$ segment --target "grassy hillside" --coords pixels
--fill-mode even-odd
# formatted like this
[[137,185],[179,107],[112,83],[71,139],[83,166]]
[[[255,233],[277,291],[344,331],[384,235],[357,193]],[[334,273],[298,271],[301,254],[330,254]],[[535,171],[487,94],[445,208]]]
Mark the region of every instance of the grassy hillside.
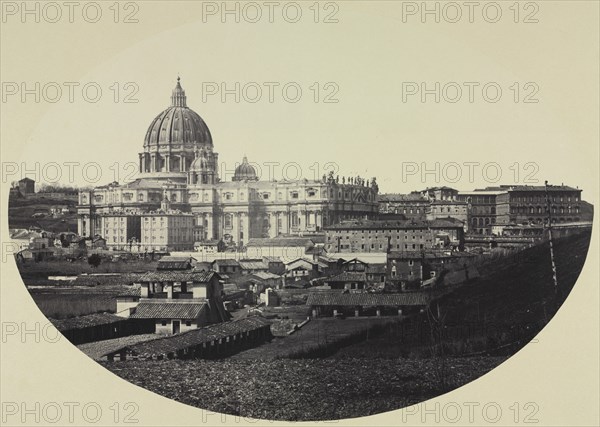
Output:
[[46,198],[41,196],[33,198],[10,198],[9,203],[9,228],[27,228],[31,226],[36,226],[46,231],[57,232],[67,232],[65,231],[77,232],[77,217],[75,213],[66,214],[59,217],[53,218],[47,216],[43,218],[33,218],[32,215],[37,212],[47,212],[52,206],[65,206],[74,207],[76,203],[68,199]]

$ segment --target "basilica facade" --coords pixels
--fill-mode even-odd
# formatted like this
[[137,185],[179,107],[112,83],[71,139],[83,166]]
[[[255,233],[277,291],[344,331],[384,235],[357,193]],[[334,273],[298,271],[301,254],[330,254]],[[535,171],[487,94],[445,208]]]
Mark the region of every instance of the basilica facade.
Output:
[[106,239],[108,247],[121,250],[191,250],[195,242],[221,240],[241,248],[252,238],[258,238],[321,233],[323,228],[343,220],[369,218],[377,214],[378,208],[377,198],[378,188],[375,178],[366,180],[359,177],[345,178],[334,177],[332,173],[317,180],[260,180],[255,169],[245,156],[236,168],[231,182],[219,179],[218,158],[208,126],[198,114],[188,107],[185,93],[178,78],[171,97],[171,105],[152,120],[144,139],[143,150],[139,155],[139,175],[132,183],[114,183],[79,192],[78,227],[80,236],[89,237],[99,235]]

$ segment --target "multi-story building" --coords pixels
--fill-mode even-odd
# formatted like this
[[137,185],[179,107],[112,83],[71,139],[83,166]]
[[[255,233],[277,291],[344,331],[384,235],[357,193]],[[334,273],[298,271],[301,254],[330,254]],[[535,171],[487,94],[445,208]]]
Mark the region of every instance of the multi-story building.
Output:
[[548,216],[546,193],[550,196],[549,204],[552,223],[559,223],[578,222],[582,221],[581,208],[581,194],[582,190],[564,185],[534,186],[521,185],[517,186],[502,185],[466,192],[459,192],[458,199],[467,203],[470,207],[470,231],[479,234],[492,234],[492,228],[497,225],[520,224],[546,224]]
[[194,224],[194,218],[192,214],[173,210],[159,210],[147,212],[123,211],[117,211],[99,215],[101,222],[102,235],[106,240],[107,249],[138,251],[157,251],[164,252],[170,250],[182,251],[194,249],[194,240],[193,236]]
[[384,194],[379,196],[379,211],[383,220],[384,216],[393,214],[402,215],[407,219],[426,220],[431,220],[447,218],[454,218],[463,222],[465,231],[468,231],[469,223],[468,203],[458,200],[458,190],[445,186],[441,187],[431,187],[421,191],[417,191],[406,194]]
[[378,196],[379,210],[379,214],[403,214],[406,219],[425,220],[427,211],[430,205],[430,199],[418,192],[415,192],[407,194],[383,194]]
[[236,169],[231,182],[221,181],[218,175],[218,154],[213,151],[213,141],[208,127],[199,115],[187,107],[186,95],[178,81],[171,98],[171,106],[159,114],[152,122],[146,133],[142,152],[139,156],[139,177],[129,184],[114,183],[79,193],[78,216],[79,234],[83,236],[102,234],[101,215],[125,210],[156,211],[166,199],[172,208],[193,215],[195,231],[194,240],[221,240],[243,247],[249,239],[321,232],[324,227],[346,219],[371,217],[377,214],[378,208],[377,200],[378,188],[375,178],[368,180],[358,177],[341,180],[331,174],[318,180],[274,181],[261,181],[255,169],[245,157]]
[[433,200],[428,208],[426,216],[427,220],[431,220],[451,218],[461,221],[463,224],[465,231],[469,231],[469,206],[467,202],[455,200]]
[[458,190],[445,186],[440,187],[430,187],[424,190],[420,191],[420,194],[432,201],[456,201],[458,194]]
[[462,222],[451,218],[428,221],[402,220],[392,221],[364,220],[346,221],[325,228],[326,239],[325,247],[328,252],[377,252],[400,251],[425,251],[438,248],[462,249],[464,241],[464,231]]
[[[550,206],[550,214],[553,223],[560,223],[579,222],[581,218],[581,194],[582,190],[564,185],[548,185],[547,189],[543,186],[499,186],[499,190],[504,190],[505,194],[498,197],[498,205],[506,205],[497,221],[503,224],[540,224],[547,223],[548,213],[547,207]],[[545,198],[548,194],[549,201]]]
[[506,191],[501,190],[484,189],[486,190],[460,191],[457,196],[458,201],[462,202],[467,204],[469,225],[468,228],[470,233],[479,234],[491,234],[491,229],[498,221],[498,217],[505,214],[508,210],[508,206],[503,203],[498,203],[502,201],[499,196],[505,195]]
[[223,322],[229,320],[230,316],[225,312],[222,299],[223,289],[219,274],[212,271],[207,272],[177,271],[148,271],[136,279],[141,295],[121,296],[117,297],[117,315],[138,322],[149,324],[154,324],[154,331],[158,334],[175,334],[199,328],[209,324]]

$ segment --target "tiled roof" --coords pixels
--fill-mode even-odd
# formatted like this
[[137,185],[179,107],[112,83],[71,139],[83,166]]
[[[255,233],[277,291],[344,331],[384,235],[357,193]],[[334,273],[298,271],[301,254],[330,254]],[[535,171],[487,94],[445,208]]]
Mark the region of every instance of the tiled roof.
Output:
[[205,301],[198,302],[196,301],[191,302],[189,301],[177,300],[173,301],[155,300],[157,301],[143,301],[139,303],[134,312],[130,317],[136,319],[196,319],[208,303]]
[[196,246],[218,246],[219,242],[219,240],[206,240],[204,241],[198,241],[193,244]]
[[158,262],[160,263],[161,261],[166,262],[188,262],[195,261],[195,258],[191,257],[181,256],[163,256]]
[[466,206],[468,202],[464,201],[452,200],[434,200],[430,203],[433,205],[449,205],[447,204],[456,205],[462,205]]
[[240,261],[239,264],[240,265],[242,269],[249,270],[268,270],[268,264],[264,262],[260,261]]
[[147,272],[141,275],[138,279],[141,282],[192,282],[205,283],[210,281],[214,275],[219,275],[213,271],[195,271],[191,272],[171,271],[150,271],[152,272]]
[[423,306],[428,304],[428,295],[421,293],[411,292],[411,293],[385,294],[357,293],[324,293],[310,293],[307,300],[306,305],[315,306]]
[[381,202],[411,201],[424,202],[428,202],[428,199],[419,193],[399,194],[393,193],[388,194],[380,194],[377,199]]
[[305,247],[314,245],[314,243],[311,239],[307,238],[283,237],[278,238],[254,238],[250,239],[246,246],[249,247]]
[[471,257],[475,255],[465,252],[455,252],[448,254],[448,251],[434,251],[430,250],[425,252],[419,251],[392,251],[386,255],[389,260],[394,259],[406,260],[425,259],[443,259],[461,258]]
[[366,282],[366,272],[342,272],[341,274],[331,277],[325,280],[325,282]]
[[440,228],[463,228],[463,222],[453,218],[443,218],[445,219],[423,220],[399,220],[393,221],[361,220],[347,221],[331,225],[327,227],[328,230],[363,229],[370,229],[374,230],[381,229],[417,229]]
[[57,320],[51,320],[52,324],[60,331],[79,329],[119,322],[127,320],[123,318],[110,313],[97,313],[84,316]]
[[[536,191],[538,192],[546,190],[546,187],[542,185],[537,186],[523,185],[517,185],[513,186],[509,185],[502,185],[494,187],[487,187],[484,189],[476,189],[475,192],[482,191]],[[570,186],[564,185],[548,185],[548,191],[581,191],[580,189],[574,188]]]
[[216,259],[218,260],[214,260],[212,264],[216,264],[222,266],[237,266],[241,264],[236,260],[232,259]]
[[372,274],[385,274],[386,272],[386,264],[368,264],[366,272]]
[[257,272],[253,273],[253,275],[260,278],[265,280],[272,279],[276,279],[280,278],[280,276],[276,274],[274,274],[270,272]]
[[260,317],[250,317],[232,321],[215,324],[196,329],[172,336],[161,338],[124,347],[128,350],[140,357],[145,358],[172,353],[206,343],[260,328],[270,325],[270,322]]
[[166,261],[160,260],[157,266],[157,270],[186,270],[191,268],[191,264],[189,260],[177,261]]

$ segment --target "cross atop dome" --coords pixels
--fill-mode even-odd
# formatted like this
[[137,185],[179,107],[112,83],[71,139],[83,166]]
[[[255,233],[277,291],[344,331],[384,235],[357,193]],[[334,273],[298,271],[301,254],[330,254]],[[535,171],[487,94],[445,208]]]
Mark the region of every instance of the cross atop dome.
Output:
[[186,102],[186,97],[185,92],[182,88],[181,84],[180,83],[180,78],[178,75],[177,79],[177,83],[175,88],[174,88],[172,92],[171,101],[172,101],[171,106],[176,107],[187,107]]

